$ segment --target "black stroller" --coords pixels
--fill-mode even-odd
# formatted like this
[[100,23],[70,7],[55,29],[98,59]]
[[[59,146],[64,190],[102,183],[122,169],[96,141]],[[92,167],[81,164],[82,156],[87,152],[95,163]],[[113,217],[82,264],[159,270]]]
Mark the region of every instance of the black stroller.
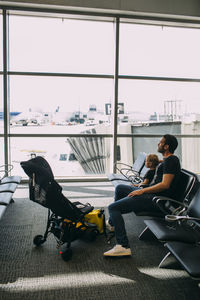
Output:
[[[85,205],[79,202],[70,202],[62,193],[62,187],[54,180],[54,176],[50,166],[46,160],[42,156],[38,156],[27,161],[20,162],[22,168],[29,177],[29,196],[31,200],[47,208],[48,208],[48,217],[46,229],[44,235],[35,235],[33,242],[38,247],[46,241],[49,234],[53,233],[57,241],[57,248],[59,249],[63,244],[68,243],[60,252],[62,258],[66,261],[70,260],[72,256],[71,243],[73,241],[84,236],[90,241],[94,241],[99,233],[98,226],[94,223],[88,223],[86,220],[86,215],[93,211],[94,207],[89,204]],[[100,209],[98,217],[103,219],[102,220],[105,225],[104,211]]]

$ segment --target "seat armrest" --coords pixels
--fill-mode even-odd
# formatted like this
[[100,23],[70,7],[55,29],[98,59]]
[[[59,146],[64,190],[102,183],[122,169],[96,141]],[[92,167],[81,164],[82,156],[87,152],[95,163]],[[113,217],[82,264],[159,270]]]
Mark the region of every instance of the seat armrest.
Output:
[[131,181],[133,181],[129,178],[139,176],[138,172],[131,169],[127,169],[125,168],[119,169],[117,168],[118,171],[126,178]]
[[117,165],[125,166],[130,168],[131,169],[133,167],[127,164],[123,163],[116,162],[118,163],[116,163],[113,165],[117,167]]
[[159,205],[159,202],[164,201],[168,202],[166,201],[168,201],[172,203],[178,204],[179,206],[186,207],[186,206],[185,204],[178,201],[169,197],[161,196],[156,196],[151,200],[157,205]]
[[196,221],[200,222],[200,218],[198,218],[186,216],[170,215],[166,215],[165,218],[166,221],[170,222],[185,221]]
[[13,165],[11,164],[3,164],[5,165],[1,165],[0,168],[0,172],[2,173],[3,171],[4,175],[0,178],[2,179],[7,176],[8,176],[9,172],[13,169]]
[[[160,209],[160,211],[166,215],[167,214],[169,214],[173,212],[171,211],[170,210],[170,204],[176,204],[180,207],[178,208],[182,207],[180,208],[185,208],[186,206],[182,203],[169,197],[161,196],[155,196],[152,200],[155,206]],[[168,208],[164,205],[167,203],[169,203]],[[176,209],[177,211],[177,208]]]
[[120,168],[122,169],[117,168],[118,171],[123,175],[125,175],[126,173],[126,176],[130,176],[128,174],[131,173],[131,175],[137,176],[138,174],[138,172],[133,170],[134,169],[124,168]]

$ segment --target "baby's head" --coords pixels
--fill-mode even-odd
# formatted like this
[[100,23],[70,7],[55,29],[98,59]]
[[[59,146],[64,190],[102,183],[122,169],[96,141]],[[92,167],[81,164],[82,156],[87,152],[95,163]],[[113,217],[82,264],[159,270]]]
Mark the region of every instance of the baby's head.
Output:
[[146,167],[148,168],[155,169],[159,163],[159,159],[157,155],[155,154],[151,154],[147,155],[145,162]]

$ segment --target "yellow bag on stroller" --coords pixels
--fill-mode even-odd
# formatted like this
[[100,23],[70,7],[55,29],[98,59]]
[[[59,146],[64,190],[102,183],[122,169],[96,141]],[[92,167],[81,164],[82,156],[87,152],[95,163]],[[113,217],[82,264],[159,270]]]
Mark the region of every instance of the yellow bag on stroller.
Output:
[[104,225],[105,221],[104,218],[105,220],[104,210],[100,209],[93,209],[93,210],[84,216],[84,220],[89,223],[96,224],[99,232],[100,234],[104,232],[104,227],[105,229]]

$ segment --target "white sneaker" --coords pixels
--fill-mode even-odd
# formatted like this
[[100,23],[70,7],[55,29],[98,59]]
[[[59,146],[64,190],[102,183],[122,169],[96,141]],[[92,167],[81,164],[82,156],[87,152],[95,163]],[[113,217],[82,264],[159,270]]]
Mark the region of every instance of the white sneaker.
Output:
[[114,226],[111,226],[108,219],[107,221],[106,219],[106,229],[111,232],[114,232]]
[[110,250],[104,253],[104,256],[111,256],[115,257],[120,256],[131,256],[131,249],[129,248],[125,248],[118,244],[115,247]]

